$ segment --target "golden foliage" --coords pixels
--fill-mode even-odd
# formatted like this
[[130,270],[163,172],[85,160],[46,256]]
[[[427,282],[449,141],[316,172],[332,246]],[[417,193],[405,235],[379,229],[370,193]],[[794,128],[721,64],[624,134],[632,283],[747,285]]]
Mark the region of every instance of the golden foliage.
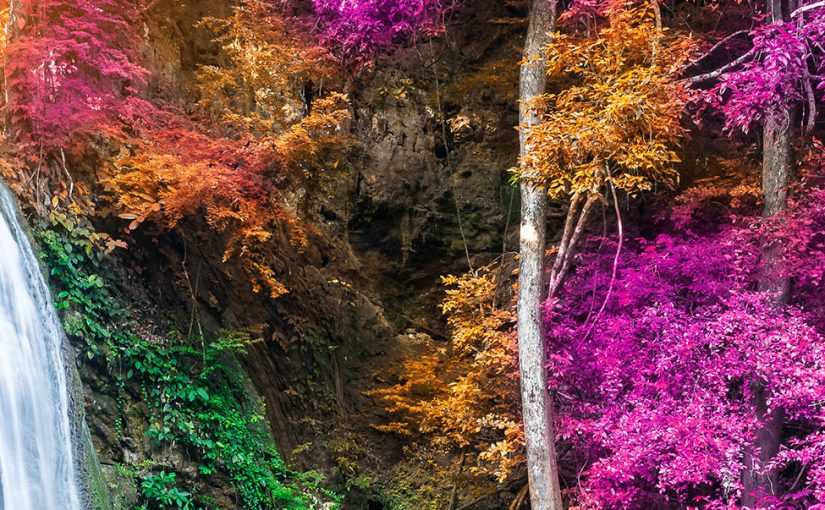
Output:
[[518,405],[518,369],[516,339],[509,327],[514,320],[512,312],[501,308],[496,304],[497,266],[492,265],[461,276],[448,276],[441,278],[449,290],[441,308],[454,332],[448,349],[442,348],[432,355],[409,360],[404,365],[404,380],[389,388],[372,391],[399,420],[377,428],[427,441],[434,447],[443,450],[467,449],[477,460],[472,469],[481,474],[491,474],[503,482],[522,461],[523,436]]
[[685,86],[677,80],[679,71],[687,61],[693,44],[690,38],[676,37],[666,28],[657,27],[653,10],[648,6],[611,10],[607,23],[592,36],[589,30],[582,33],[555,34],[547,50],[550,91],[530,106],[537,109],[542,117],[541,122],[528,131],[529,152],[522,160],[522,179],[547,186],[553,198],[576,193],[593,193],[609,183],[629,193],[651,189],[655,182],[671,187],[679,180],[674,165],[680,161],[675,149],[685,132],[679,121],[688,94]]
[[334,61],[321,46],[311,42],[294,21],[277,11],[273,3],[262,0],[243,0],[233,11],[233,16],[227,19],[207,18],[202,21],[203,25],[215,34],[215,42],[221,46],[221,64],[201,66],[198,75],[198,85],[202,98],[199,104],[209,114],[235,130],[265,135],[286,129],[305,113],[303,105],[309,104],[313,98],[305,96],[308,87],[311,91],[313,83],[335,85]]
[[143,133],[141,139],[134,140],[128,155],[117,161],[110,176],[104,180],[123,218],[132,221],[128,229],[133,230],[148,218],[166,228],[175,228],[183,218],[201,214],[212,229],[229,235],[223,261],[236,257],[248,275],[255,291],[267,290],[273,298],[288,292],[277,279],[272,264],[270,242],[286,237],[293,246],[302,247],[306,241],[304,228],[299,220],[295,205],[289,203],[285,190],[291,185],[296,185],[313,170],[323,168],[329,158],[336,160],[346,148],[345,126],[350,116],[345,95],[332,94],[315,102],[317,106],[310,115],[301,119],[282,134],[234,139],[212,133],[170,113],[165,123]]
[[498,102],[512,103],[517,99],[518,83],[518,53],[514,50],[512,54],[492,60],[479,67],[476,71],[465,77],[444,87],[444,100],[456,104],[462,104],[473,98],[492,99]]
[[199,123],[180,113],[156,109],[145,124],[136,123],[124,157],[120,158],[104,182],[131,231],[148,219],[165,228],[178,228],[181,219],[201,215],[212,229],[225,235],[224,263],[235,257],[257,292],[265,290],[274,298],[287,292],[275,269],[276,244],[286,240],[299,250],[306,244],[306,230],[299,218],[298,204],[290,202],[291,193],[316,172],[335,167],[348,149],[350,108],[347,96],[333,92],[321,96],[319,83],[334,84],[331,62],[323,49],[310,43],[294,22],[263,0],[243,0],[228,19],[206,18],[201,24],[214,32],[221,49],[221,65],[200,67],[198,83],[202,98],[199,104],[210,123]]

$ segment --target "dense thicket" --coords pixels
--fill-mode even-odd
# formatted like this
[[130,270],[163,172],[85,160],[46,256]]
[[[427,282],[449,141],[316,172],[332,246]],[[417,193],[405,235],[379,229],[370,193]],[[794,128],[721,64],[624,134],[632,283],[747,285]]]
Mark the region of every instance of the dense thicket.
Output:
[[[825,4],[770,0],[763,4],[630,0],[501,2],[514,18],[495,18],[495,24],[529,25],[524,60],[503,64],[521,71],[521,158],[506,163],[523,193],[521,273],[512,274],[509,254],[470,254],[458,202],[456,206],[469,272],[443,278],[447,294],[441,305],[451,342],[400,366],[401,378],[369,392],[393,417],[375,428],[404,438],[407,453],[425,467],[453,457],[470,480],[451,491],[450,510],[460,498],[478,502],[512,483],[522,488],[512,508],[524,503],[528,479],[534,508],[565,504],[581,508],[825,508],[825,365],[825,296],[821,291],[825,250],[825,193],[818,113],[825,98]],[[305,198],[355,158],[354,122],[359,121],[358,92],[391,58],[433,69],[434,90],[427,107],[449,168],[453,125],[446,117],[469,101],[473,84],[442,84],[433,40],[452,45],[451,30],[475,31],[472,0],[316,0],[309,2],[238,0],[224,17],[205,17],[196,26],[209,33],[216,57],[193,73],[198,100],[182,106],[152,93],[144,49],[151,45],[145,24],[156,4],[116,0],[18,0],[4,9],[3,73],[5,151],[0,171],[41,217],[62,289],[61,306],[93,317],[72,334],[100,337],[89,354],[128,362],[143,380],[193,386],[193,395],[151,390],[144,397],[174,404],[174,417],[159,406],[160,431],[199,450],[207,476],[219,464],[242,492],[241,505],[316,504],[280,482],[291,475],[246,417],[231,401],[232,383],[211,383],[223,343],[211,343],[198,374],[181,373],[178,358],[193,364],[198,352],[165,339],[152,343],[108,331],[99,286],[77,263],[128,245],[116,237],[143,229],[150,236],[201,225],[222,243],[222,263],[236,265],[262,301],[287,295],[279,252],[302,252],[320,230],[304,210]],[[209,434],[231,434],[262,460],[241,465],[216,451]],[[472,78],[506,102],[517,94],[509,81],[484,69]],[[176,479],[162,471],[143,481],[170,492]],[[709,139],[730,153],[712,158],[696,147]],[[561,223],[547,231],[548,203],[561,208]],[[242,424],[229,432],[218,424],[230,413]],[[266,481],[262,489],[244,479],[257,473]],[[94,223],[108,225],[110,235],[95,233]],[[68,245],[87,252],[76,261]]]

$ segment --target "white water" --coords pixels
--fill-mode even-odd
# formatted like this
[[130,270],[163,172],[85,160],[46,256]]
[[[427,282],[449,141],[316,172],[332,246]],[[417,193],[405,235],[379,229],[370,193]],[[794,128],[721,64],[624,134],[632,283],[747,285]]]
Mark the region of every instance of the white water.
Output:
[[27,236],[19,223],[16,203],[8,189],[0,183],[0,510],[80,510],[79,493],[75,477],[75,457],[69,413],[69,396],[60,325],[47,288]]

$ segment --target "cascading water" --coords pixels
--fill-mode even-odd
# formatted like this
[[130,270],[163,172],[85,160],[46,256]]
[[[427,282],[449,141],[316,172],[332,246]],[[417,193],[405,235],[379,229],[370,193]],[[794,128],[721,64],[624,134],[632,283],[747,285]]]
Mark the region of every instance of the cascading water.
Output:
[[70,388],[63,348],[63,335],[50,295],[27,235],[19,221],[16,202],[8,189],[0,183],[0,510],[80,510],[80,492],[76,478],[76,454],[73,442],[74,435],[70,413]]

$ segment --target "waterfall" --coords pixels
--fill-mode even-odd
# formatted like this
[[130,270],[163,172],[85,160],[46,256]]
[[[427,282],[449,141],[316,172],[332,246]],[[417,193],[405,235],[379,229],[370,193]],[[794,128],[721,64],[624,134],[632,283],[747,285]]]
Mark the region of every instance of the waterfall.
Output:
[[8,189],[0,183],[0,510],[80,510],[80,490],[78,486],[73,424],[70,414],[70,389],[61,327],[46,284],[26,232],[20,223],[16,201]]

